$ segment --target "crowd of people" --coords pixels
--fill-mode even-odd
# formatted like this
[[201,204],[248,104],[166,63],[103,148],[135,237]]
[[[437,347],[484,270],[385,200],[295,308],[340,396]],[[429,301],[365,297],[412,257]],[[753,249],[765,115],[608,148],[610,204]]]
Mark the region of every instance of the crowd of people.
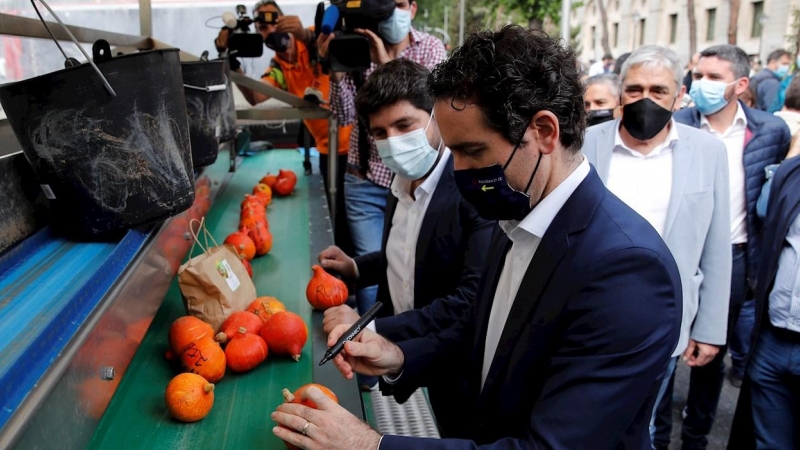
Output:
[[[769,55],[765,68],[755,73],[747,53],[733,45],[718,45],[703,50],[684,65],[671,49],[647,45],[617,59],[608,54],[583,73],[574,51],[542,32],[513,25],[471,33],[448,57],[441,42],[411,26],[418,6],[415,0],[396,0],[395,13],[375,30],[356,30],[370,41],[372,65],[366,72],[337,73],[325,66],[331,36],[318,35],[268,0],[255,9],[279,12],[278,23],[258,25],[268,47],[284,41],[263,81],[298,94],[313,86],[339,120],[343,218],[334,245],[318,255],[321,265],[358,288],[355,303],[326,310],[323,326],[331,345],[378,299],[385,305],[378,318],[333,360],[342,375],[403,402],[419,387],[426,387],[443,440],[381,435],[313,388],[306,394],[319,408],[281,404],[273,415],[275,435],[303,449],[669,448],[675,368],[686,363],[692,370],[680,438],[683,449],[706,449],[725,376],[741,391],[729,448],[800,449],[800,188],[800,140],[800,78],[792,76],[789,52],[778,50]],[[309,120],[306,125],[326,156],[327,129]],[[262,95],[242,89],[251,104],[266,100]],[[224,30],[215,44],[224,53],[227,35]],[[726,372],[724,357],[729,351],[733,366]]]

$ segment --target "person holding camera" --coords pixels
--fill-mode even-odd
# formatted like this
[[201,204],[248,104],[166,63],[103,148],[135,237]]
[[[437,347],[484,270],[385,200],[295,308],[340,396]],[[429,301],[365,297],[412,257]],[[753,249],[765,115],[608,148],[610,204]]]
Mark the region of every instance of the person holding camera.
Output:
[[[414,29],[411,23],[416,14],[418,6],[416,0],[394,0],[395,9],[391,17],[378,25],[377,32],[365,29],[354,30],[370,39],[371,67],[364,72],[331,72],[331,109],[341,124],[359,124],[351,132],[344,183],[345,203],[355,255],[360,256],[380,250],[387,197],[393,174],[382,162],[373,139],[364,126],[358,123],[355,105],[356,91],[376,68],[395,59],[408,59],[425,67],[429,70],[445,59],[446,53],[443,43],[435,37]],[[358,311],[361,315],[374,304],[377,292],[375,287],[361,289],[357,294]],[[335,34],[320,35],[317,42],[320,59],[328,59],[328,47]]]
[[[318,61],[315,48],[315,34],[312,28],[304,28],[298,16],[285,16],[275,0],[264,0],[255,5],[253,12],[254,21],[258,33],[262,35],[266,46],[275,52],[270,67],[261,77],[262,81],[299,97],[304,98],[307,88],[312,88],[321,96],[320,101],[327,102],[330,97],[330,83],[329,76],[323,72]],[[319,167],[327,190],[328,178],[329,123],[327,119],[312,119],[302,121],[313,138],[320,154]],[[337,189],[340,193],[344,192],[343,184],[344,168],[346,164],[352,125],[340,122],[338,141],[338,167],[342,169],[337,177],[338,183]],[[343,195],[337,195],[336,245],[348,246],[349,236]],[[268,96],[237,84],[239,89],[250,104],[255,105],[268,100]],[[221,30],[215,42],[218,51],[222,53],[227,50],[231,31],[227,26]],[[231,70],[244,73],[235,57],[231,57]]]

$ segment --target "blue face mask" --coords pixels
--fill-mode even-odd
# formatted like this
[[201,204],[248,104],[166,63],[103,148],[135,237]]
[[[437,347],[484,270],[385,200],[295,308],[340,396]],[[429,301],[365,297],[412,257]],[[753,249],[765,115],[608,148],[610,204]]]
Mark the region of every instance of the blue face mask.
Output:
[[392,16],[388,19],[380,23],[378,27],[378,34],[391,44],[397,44],[403,41],[410,31],[412,19],[410,10],[406,10],[395,8]]
[[789,71],[789,65],[781,65],[773,72],[778,78],[782,79],[786,77],[788,75]]
[[429,143],[426,131],[432,121],[433,115],[426,126],[400,136],[390,137],[384,140],[376,140],[376,147],[383,163],[396,174],[410,180],[417,180],[427,175],[433,168],[439,156],[439,150],[433,148]]
[[531,212],[530,197],[528,191],[538,170],[542,155],[540,154],[533,172],[524,191],[520,192],[510,186],[505,176],[504,171],[510,163],[520,145],[522,138],[520,138],[507,162],[502,166],[495,164],[484,168],[455,170],[454,175],[456,184],[463,198],[474,206],[479,216],[487,220],[514,220],[521,221]]
[[737,82],[727,83],[716,81],[702,79],[693,81],[690,94],[699,112],[706,116],[714,114],[723,109],[729,102],[725,97],[725,92],[728,86]]

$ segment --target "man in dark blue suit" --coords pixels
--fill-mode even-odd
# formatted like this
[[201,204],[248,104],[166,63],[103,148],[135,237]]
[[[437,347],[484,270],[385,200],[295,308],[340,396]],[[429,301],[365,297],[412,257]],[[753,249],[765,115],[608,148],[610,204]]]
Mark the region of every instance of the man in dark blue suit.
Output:
[[[371,75],[356,97],[356,107],[374,137],[385,164],[395,172],[388,198],[381,250],[354,258],[348,256],[337,247],[330,247],[319,254],[320,265],[357,282],[362,287],[378,285],[377,298],[384,305],[371,328],[394,342],[421,336],[448,327],[450,323],[434,322],[429,317],[450,317],[454,321],[462,317],[475,297],[480,277],[484,270],[492,230],[497,227],[496,222],[481,219],[473,206],[464,200],[457,189],[453,174],[453,159],[449,150],[442,145],[435,119],[431,117],[433,98],[427,88],[428,69],[408,59],[399,59],[382,66]],[[458,393],[447,384],[429,387],[429,397],[442,434],[446,436],[459,425],[453,421],[459,398],[449,394]],[[347,305],[325,310],[324,331],[329,332],[340,323],[353,323],[359,319],[358,313]],[[360,381],[372,386],[378,380],[360,377]]]
[[[429,440],[378,434],[313,388],[307,394],[319,407],[318,411],[296,405],[280,405],[272,418],[287,427],[273,430],[280,438],[306,449],[471,449],[475,448],[642,449],[650,447],[648,425],[654,399],[652,394],[678,340],[682,310],[680,275],[669,250],[650,224],[610,193],[580,152],[585,125],[581,85],[574,52],[541,32],[511,25],[500,30],[473,33],[452,56],[433,71],[428,84],[437,101],[434,109],[443,139],[454,154],[454,176],[461,192],[483,218],[500,220],[501,231],[495,232],[476,300],[466,319],[457,321],[442,331],[395,344],[366,329],[333,361],[348,379],[356,372],[382,376],[401,399],[418,387],[448,379],[460,388],[465,408],[458,439]],[[339,325],[329,336],[329,344],[343,333],[348,325]]]

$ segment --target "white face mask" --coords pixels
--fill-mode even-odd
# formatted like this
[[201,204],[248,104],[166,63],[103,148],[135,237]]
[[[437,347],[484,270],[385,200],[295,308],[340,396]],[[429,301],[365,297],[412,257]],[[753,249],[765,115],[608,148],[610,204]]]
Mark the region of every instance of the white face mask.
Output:
[[383,162],[387,167],[398,175],[411,180],[417,180],[426,175],[433,167],[437,159],[439,151],[430,146],[426,132],[432,120],[432,116],[425,128],[421,128],[400,136],[392,137],[382,140],[376,140],[376,147]]

